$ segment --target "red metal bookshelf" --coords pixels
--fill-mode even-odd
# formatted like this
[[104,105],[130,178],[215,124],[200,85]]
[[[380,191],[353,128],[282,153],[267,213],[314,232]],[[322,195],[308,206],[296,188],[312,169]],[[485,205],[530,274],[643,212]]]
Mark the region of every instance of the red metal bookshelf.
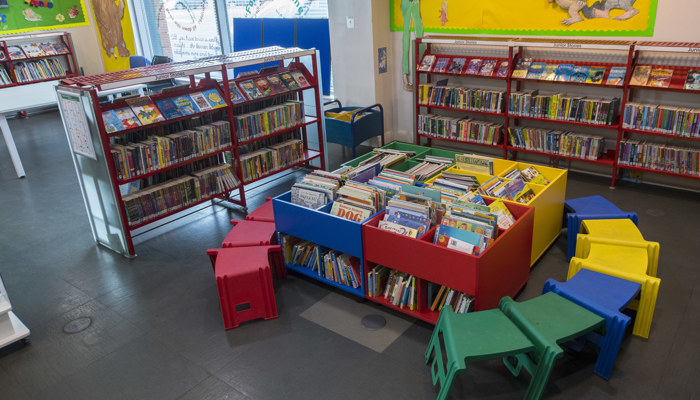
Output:
[[[61,93],[86,99],[79,102],[86,108],[85,113],[94,113],[95,121],[87,127],[96,151],[96,165],[92,170],[103,169],[113,197],[105,200],[104,195],[91,195],[92,187],[86,184],[83,188],[87,210],[99,208],[116,217],[120,222],[110,221],[110,226],[117,225],[123,242],[116,244],[100,238],[101,222],[91,215],[91,223],[96,241],[127,256],[135,256],[135,250],[131,231],[151,224],[207,201],[218,198],[246,207],[244,185],[297,166],[318,167],[310,163],[317,162],[321,168],[325,168],[320,98],[320,91],[316,77],[316,51],[296,48],[271,47],[188,61],[150,66],[89,76],[76,76],[63,79],[57,90]],[[115,138],[122,135],[127,143],[131,134],[144,133],[151,128],[163,135],[171,133],[168,129],[181,129],[180,122],[199,117],[206,117],[200,121],[230,121],[230,145],[145,173],[125,179],[119,179],[110,151],[110,144]],[[152,82],[186,77],[189,83],[185,88],[149,96],[152,101],[199,92],[213,88],[217,89],[226,102],[226,106],[107,134],[101,112],[128,106],[126,101],[118,99],[111,103],[101,104],[98,100],[101,91],[112,91]],[[203,168],[207,175],[221,173],[209,167],[228,166],[224,152],[231,152],[230,166],[237,179],[237,183],[233,188],[229,183],[218,182],[221,188],[228,188],[192,201],[189,195],[180,194],[177,199],[166,200],[166,211],[157,211],[136,223],[129,221],[123,198],[132,194],[123,194],[120,186],[136,184],[144,178],[158,182],[162,173],[174,176],[173,185],[180,184],[179,174],[183,167]],[[236,115],[276,101],[282,96],[302,101],[305,93],[313,93],[316,105],[316,116],[304,116],[304,122],[295,126],[249,140],[239,142],[233,121]],[[253,79],[293,70],[301,72],[309,84],[307,88],[291,90],[284,93],[233,104],[230,96],[228,70],[246,65],[259,65],[277,61],[279,69],[244,78]],[[265,139],[274,139],[283,133],[298,131],[298,138],[302,141],[304,150],[300,159],[274,171],[270,171],[255,179],[244,182],[240,166],[243,148]],[[319,148],[309,149],[307,130],[311,125],[317,128]],[[86,158],[74,154],[78,174],[81,181],[86,173],[82,168]],[[313,68],[310,72],[301,62],[302,57],[307,57]],[[221,74],[223,80],[219,83],[211,77],[213,73]],[[59,103],[65,125],[65,114],[69,110]],[[99,198],[98,204],[88,204],[92,197]],[[175,191],[176,186],[167,187],[169,191]],[[143,193],[149,195],[147,186]],[[178,199],[183,201],[178,205]]]
[[[425,138],[430,146],[432,139],[443,141],[503,149],[503,158],[515,158],[519,152],[602,165],[611,167],[611,186],[615,186],[622,169],[633,169],[665,175],[696,179],[694,174],[679,174],[650,168],[636,167],[620,163],[620,142],[633,137],[650,141],[653,137],[686,141],[688,147],[700,141],[700,137],[678,135],[650,130],[625,128],[621,123],[627,102],[643,102],[649,93],[655,92],[694,97],[700,94],[700,89],[686,89],[686,81],[690,71],[700,69],[700,43],[642,42],[623,41],[513,38],[509,39],[456,37],[441,36],[416,38],[416,45],[425,45],[425,54],[452,59],[458,57],[467,59],[466,64],[473,58],[496,59],[510,62],[507,77],[497,79],[505,80],[506,104],[504,109],[509,110],[509,95],[524,87],[560,91],[564,87],[576,93],[576,88],[601,88],[601,97],[620,97],[620,120],[609,125],[504,114],[480,110],[470,110],[420,103],[418,90],[414,90],[416,145],[421,143],[421,138]],[[564,126],[600,129],[602,137],[609,138],[605,131],[616,131],[615,137],[609,137],[611,143],[615,143],[614,148],[605,149],[601,157],[596,160],[585,158],[551,153],[514,146],[508,140],[507,131],[508,127],[521,125],[521,121],[558,124]],[[505,141],[496,145],[450,139],[418,132],[418,123],[421,110],[437,115],[442,111],[454,112],[489,115],[503,119]],[[578,66],[605,67],[605,73],[600,84],[587,82],[566,82],[538,79],[518,78],[512,76],[514,66],[524,57],[531,58],[533,62],[543,62],[547,64],[569,63]],[[673,70],[668,87],[630,85],[630,78],[637,65],[647,65],[653,68],[668,68]],[[441,79],[454,79],[458,77],[483,78],[479,76],[419,70],[423,55],[416,51],[415,60],[415,87]],[[626,67],[624,82],[620,85],[606,84],[612,67]],[[498,47],[503,54],[503,47],[507,47],[508,57],[485,55],[488,51]],[[700,149],[691,146],[689,157],[699,157]],[[688,102],[672,102],[666,106],[688,107]],[[653,58],[644,57],[646,52],[655,53]],[[577,56],[579,50],[585,50],[585,56]],[[678,61],[680,56],[685,56],[691,60]],[[550,59],[541,54],[552,54]],[[493,85],[483,89],[493,90]],[[449,86],[456,86],[451,80]]]

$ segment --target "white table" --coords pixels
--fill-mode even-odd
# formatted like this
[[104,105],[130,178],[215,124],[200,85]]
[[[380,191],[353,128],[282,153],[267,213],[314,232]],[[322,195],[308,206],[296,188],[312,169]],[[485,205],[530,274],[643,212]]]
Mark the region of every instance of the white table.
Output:
[[[6,114],[11,115],[20,111],[36,108],[55,106],[58,104],[54,87],[60,82],[57,80],[32,84],[9,87],[0,89],[0,129],[2,133],[16,171],[18,178],[22,178],[26,176],[21,160],[17,151],[15,143],[6,118]],[[110,100],[116,95],[135,93],[143,94],[144,85],[133,85],[133,86],[103,91],[98,94],[102,95],[106,95],[110,96]]]
[[49,81],[32,84],[16,86],[0,89],[0,129],[2,133],[16,171],[18,178],[24,177],[25,173],[11,132],[5,115],[10,114],[29,109],[51,106],[56,106],[57,102],[54,87],[59,82],[57,81]]

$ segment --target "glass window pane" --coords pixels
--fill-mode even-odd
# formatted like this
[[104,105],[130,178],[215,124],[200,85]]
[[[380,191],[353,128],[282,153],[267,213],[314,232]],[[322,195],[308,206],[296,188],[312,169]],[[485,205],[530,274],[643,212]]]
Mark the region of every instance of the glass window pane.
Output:
[[144,9],[150,34],[154,55],[165,55],[176,61],[182,61],[215,55],[222,54],[221,37],[216,13],[213,0],[144,0]]
[[328,19],[328,15],[327,0],[227,0],[227,5],[229,18],[281,18],[294,19],[298,18],[307,19]]

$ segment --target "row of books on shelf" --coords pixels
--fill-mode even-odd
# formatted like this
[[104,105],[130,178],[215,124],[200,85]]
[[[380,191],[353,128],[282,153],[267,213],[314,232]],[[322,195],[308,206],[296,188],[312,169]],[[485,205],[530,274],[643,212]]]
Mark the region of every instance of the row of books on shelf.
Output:
[[19,62],[14,65],[14,72],[17,82],[21,83],[38,80],[61,77],[66,75],[66,72],[63,66],[59,60],[50,58],[33,61]]
[[[420,285],[415,276],[380,265],[377,265],[367,273],[367,296],[377,298],[382,298],[396,307],[403,309],[418,310],[418,301],[417,286]],[[465,313],[471,310],[474,297],[470,295],[443,286],[439,286],[429,281],[426,286],[429,290],[425,297],[425,308],[434,311],[439,311],[446,305],[452,306],[456,313]]]
[[268,174],[296,163],[304,159],[304,145],[302,139],[291,139],[256,150],[249,153],[240,155],[240,163],[243,180],[247,182],[260,178]]
[[[437,285],[432,283],[428,283],[429,292],[428,297],[428,302],[431,311],[439,311],[446,306],[451,306],[454,312],[458,314],[467,313],[473,309],[474,296],[441,285],[438,290]],[[436,294],[432,295],[431,296],[431,292]]]
[[620,142],[620,149],[618,155],[618,164],[625,166],[634,166],[652,169],[657,171],[680,174],[695,176],[700,176],[700,149],[687,147],[648,142],[631,139],[625,139]]
[[234,122],[237,135],[239,141],[245,141],[262,137],[283,130],[297,126],[304,122],[304,105],[302,101],[290,100],[282,104],[265,108],[261,110],[236,116]]
[[683,137],[700,138],[700,109],[670,106],[666,105],[644,104],[640,103],[630,102],[625,105],[622,122],[623,128],[642,130],[657,132]]
[[[674,68],[669,66],[636,65],[630,79],[630,85],[641,86],[667,88],[670,86],[671,81],[674,74]],[[700,69],[689,69],[686,74],[683,88],[689,90],[696,90],[700,89]]]
[[362,287],[362,282],[358,273],[359,267],[359,258],[331,249],[326,249],[322,251],[320,245],[285,234],[281,234],[281,242],[285,263],[291,265],[310,269],[312,272],[316,272],[319,276],[342,285],[354,288]]
[[565,121],[579,122],[600,125],[611,125],[617,122],[619,113],[620,103],[620,98],[603,99],[589,98],[581,96],[568,96],[564,93],[546,94],[539,94],[539,90],[513,92],[509,95],[508,112],[511,115]]
[[505,92],[503,91],[453,86],[448,86],[439,82],[435,84],[419,84],[418,91],[419,104],[424,105],[431,105],[447,107],[468,110],[485,111],[498,113],[503,112]]
[[417,299],[416,277],[412,275],[385,267],[377,264],[372,270],[367,273],[367,295],[371,297],[376,297],[383,298],[393,305],[401,309],[405,308],[416,311],[418,298]]
[[548,81],[602,84],[608,71],[607,79],[604,84],[619,86],[623,85],[627,69],[625,66],[611,66],[608,70],[608,66],[596,66],[578,65],[571,63],[550,63],[539,61],[535,61],[531,58],[520,58],[516,63],[512,74],[512,78],[522,78]]
[[420,163],[406,170],[405,173],[409,175],[414,176],[416,181],[420,182],[424,181],[443,170],[448,168],[454,164],[454,159],[430,155],[425,155]]
[[110,150],[118,179],[122,180],[131,178],[177,164],[181,162],[203,156],[231,146],[230,125],[228,121],[217,121],[208,124],[162,136],[154,135],[145,140],[137,142],[130,142],[124,145],[117,143],[110,144]]
[[460,57],[442,56],[426,53],[418,67],[418,71],[424,72],[445,73],[463,75],[506,77],[508,72],[509,60],[489,59]]
[[241,184],[229,164],[225,164],[193,172],[189,175],[166,181],[123,196],[122,199],[126,212],[127,219],[130,226],[136,225],[145,222],[161,215],[176,211],[206,198],[232,190]]
[[7,46],[7,56],[1,48],[0,50],[0,61],[4,61],[8,59],[13,60],[19,60],[29,58],[50,56],[61,55],[71,53],[67,46],[67,45],[62,42],[44,42],[40,43],[30,43],[18,45]]
[[545,129],[518,127],[510,127],[508,131],[509,145],[523,149],[586,159],[591,160],[596,160],[603,154],[605,147],[605,138],[600,136]]
[[257,77],[249,79],[239,80],[229,82],[229,89],[232,103],[236,104],[259,99],[274,95],[281,94],[294,90],[302,89],[310,87],[309,83],[302,72],[297,70],[293,70],[277,74],[273,74],[262,77]]
[[106,133],[112,133],[140,126],[202,112],[228,106],[216,88],[212,88],[197,92],[159,99],[154,102],[149,96],[144,96],[126,99],[127,106],[102,112],[102,117]]
[[12,83],[12,81],[8,72],[4,66],[0,65],[0,85],[8,85]]
[[504,125],[490,122],[471,119],[467,117],[452,117],[429,114],[419,114],[418,119],[418,134],[441,138],[463,141],[468,141],[485,144],[496,145],[500,140]]

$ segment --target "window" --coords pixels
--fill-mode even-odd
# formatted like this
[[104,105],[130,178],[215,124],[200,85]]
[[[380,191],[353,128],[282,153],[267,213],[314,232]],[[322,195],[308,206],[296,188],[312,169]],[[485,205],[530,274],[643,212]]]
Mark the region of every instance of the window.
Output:
[[330,42],[327,0],[145,0],[141,2],[133,1],[131,9],[136,26],[137,41],[141,41],[141,53],[149,59],[154,55],[165,55],[177,62],[236,51],[276,45],[286,47],[315,48],[319,50],[324,95],[330,93]]
[[140,29],[137,40],[141,41],[144,54],[148,58],[154,55],[162,55],[170,57],[175,61],[181,61],[210,56],[222,53],[222,43],[218,20],[214,5],[214,0],[146,0],[142,3],[142,9],[134,9],[134,16]]

